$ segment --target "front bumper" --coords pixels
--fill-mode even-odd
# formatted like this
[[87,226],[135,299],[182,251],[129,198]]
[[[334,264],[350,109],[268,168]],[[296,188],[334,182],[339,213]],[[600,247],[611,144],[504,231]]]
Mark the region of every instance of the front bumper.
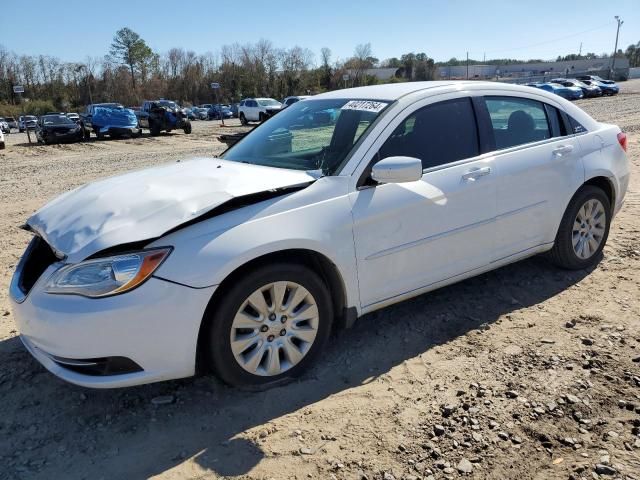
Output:
[[111,135],[113,134],[118,135],[134,135],[140,132],[140,128],[136,125],[137,126],[115,126],[109,125],[107,126],[98,127],[98,132]]
[[51,142],[61,142],[74,141],[78,140],[82,138],[82,132],[80,130],[66,133],[60,133],[50,132],[42,136]]
[[[116,296],[94,299],[73,295],[54,295],[45,293],[42,289],[44,282],[57,267],[51,265],[21,303],[11,295],[12,310],[23,342],[32,355],[53,374],[71,383],[87,387],[100,388],[122,387],[190,376],[195,373],[197,339],[203,314],[216,287],[195,289],[169,282],[153,277],[135,290]],[[93,372],[74,367],[73,363],[115,358],[131,360],[139,369]]]

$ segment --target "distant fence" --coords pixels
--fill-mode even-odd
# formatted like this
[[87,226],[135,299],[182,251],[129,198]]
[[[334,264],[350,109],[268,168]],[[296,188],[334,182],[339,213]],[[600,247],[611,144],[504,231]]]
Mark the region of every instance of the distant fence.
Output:
[[630,68],[629,71],[629,79],[633,79],[640,78],[640,67],[636,67],[634,68]]
[[[535,75],[528,72],[513,72],[506,75],[477,75],[469,76],[469,80],[489,80],[519,84],[539,82],[544,83],[556,78],[574,78],[587,75],[598,76],[604,79],[609,79],[610,75],[609,69],[597,70],[580,71],[574,70],[554,71],[550,71]],[[622,81],[631,78],[630,71],[635,69],[626,68],[622,69],[616,68],[612,78],[617,81]],[[466,76],[442,76],[443,79],[447,78],[449,79],[462,80],[466,79]],[[632,78],[638,78],[637,76]]]
[[[555,78],[575,78],[588,75],[594,76],[598,76],[605,79],[609,78],[610,74],[609,69],[603,70],[575,71],[569,71],[546,72],[540,75],[526,75],[514,77],[498,77],[498,81],[502,82],[519,84],[539,82],[547,82]],[[612,76],[614,80],[619,81],[627,80],[630,76],[630,69],[616,69],[613,76]]]

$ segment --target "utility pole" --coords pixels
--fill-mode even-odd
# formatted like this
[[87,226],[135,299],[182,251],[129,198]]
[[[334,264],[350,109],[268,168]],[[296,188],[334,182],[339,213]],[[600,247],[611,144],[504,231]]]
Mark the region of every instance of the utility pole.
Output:
[[579,51],[579,55],[577,56],[581,57],[582,45],[582,41],[580,44]]
[[624,22],[623,21],[620,17],[616,15],[614,18],[616,19],[617,23],[617,28],[615,44],[613,56],[611,65],[611,69],[609,77],[610,80],[613,80],[615,64],[615,62],[617,51],[619,32],[621,26]]
[[467,50],[466,55],[466,80],[470,79],[469,78],[469,54]]

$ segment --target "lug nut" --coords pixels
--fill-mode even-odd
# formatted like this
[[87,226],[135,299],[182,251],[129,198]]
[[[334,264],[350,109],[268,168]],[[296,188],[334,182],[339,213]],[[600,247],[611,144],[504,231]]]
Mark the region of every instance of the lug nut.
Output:
[[288,320],[287,316],[283,315],[281,318],[281,323],[286,323],[287,319]]
[[286,334],[286,330],[284,329],[283,328],[280,332],[280,336],[284,336]]
[[270,321],[274,321],[276,319],[276,315],[273,313],[269,314],[269,317],[268,317]]
[[262,332],[266,332],[268,329],[269,328],[265,325],[263,325],[262,327],[261,325],[260,331]]
[[269,341],[267,342],[272,342],[274,339],[275,338],[274,335],[269,335],[267,339]]

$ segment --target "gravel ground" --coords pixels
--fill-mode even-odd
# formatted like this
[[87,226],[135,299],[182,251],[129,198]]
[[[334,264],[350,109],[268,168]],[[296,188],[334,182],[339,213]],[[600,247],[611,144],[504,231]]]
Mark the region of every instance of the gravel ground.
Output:
[[8,149],[0,154],[0,409],[0,479],[113,479],[117,478],[210,479],[232,476],[243,478],[430,479],[453,478],[573,479],[612,478],[640,479],[640,167],[640,81],[628,81],[616,97],[576,102],[598,120],[620,124],[628,133],[633,176],[625,207],[615,220],[603,260],[592,271],[562,272],[539,258],[530,259],[363,317],[354,328],[335,337],[316,367],[298,382],[265,392],[249,393],[228,388],[210,376],[113,391],[87,390],[58,381],[27,354],[20,345],[6,294],[11,272],[30,237],[17,228],[33,210],[56,195],[95,178],[186,157],[219,153],[225,146],[216,141],[217,122],[195,122],[193,135],[178,133],[158,137],[57,146],[25,146],[26,135],[10,134]]

